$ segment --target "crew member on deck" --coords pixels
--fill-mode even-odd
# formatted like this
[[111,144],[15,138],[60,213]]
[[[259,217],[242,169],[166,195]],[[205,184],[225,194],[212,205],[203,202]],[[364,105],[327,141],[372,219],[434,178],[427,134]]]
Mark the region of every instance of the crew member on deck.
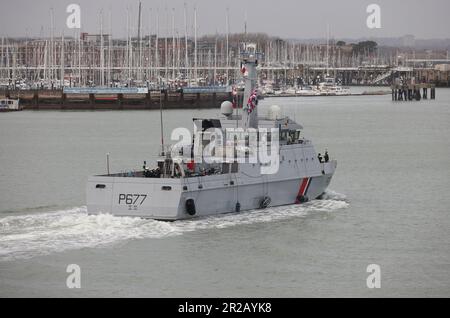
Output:
[[329,157],[328,151],[326,150],[324,157],[326,163],[328,163],[330,158]]
[[319,153],[318,156],[319,162],[322,163],[323,161],[322,155]]

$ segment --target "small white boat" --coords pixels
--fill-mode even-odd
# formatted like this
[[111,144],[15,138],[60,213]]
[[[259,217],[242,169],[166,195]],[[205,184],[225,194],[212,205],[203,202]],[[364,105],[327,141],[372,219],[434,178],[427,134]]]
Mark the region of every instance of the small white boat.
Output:
[[350,95],[350,91],[348,88],[344,88],[336,83],[335,79],[330,77],[326,77],[324,82],[319,83],[318,87],[319,93],[320,91],[320,96],[341,96]]
[[262,94],[265,95],[274,95],[275,93],[275,92],[272,85],[270,84],[265,84],[267,85],[263,86],[262,90]]
[[296,89],[293,87],[289,87],[285,90],[284,94],[288,95],[292,95],[295,96],[296,94]]
[[304,86],[300,89],[296,91],[296,95],[301,96],[320,96],[320,91],[318,91],[315,87],[311,86]]
[[0,112],[7,112],[16,111],[20,111],[23,109],[20,105],[19,99],[13,100],[15,99],[10,99],[6,98],[4,99],[0,99]]

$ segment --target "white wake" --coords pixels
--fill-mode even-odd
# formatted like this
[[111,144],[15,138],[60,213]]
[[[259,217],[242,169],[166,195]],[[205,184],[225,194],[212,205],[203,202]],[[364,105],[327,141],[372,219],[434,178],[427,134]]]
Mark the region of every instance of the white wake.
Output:
[[322,200],[318,200],[305,204],[271,208],[260,210],[202,218],[191,220],[171,222],[165,222],[145,219],[125,217],[116,217],[107,214],[101,215],[88,215],[85,207],[45,213],[38,213],[0,218],[0,261],[6,261],[31,257],[69,250],[91,247],[107,246],[125,240],[149,238],[161,238],[203,229],[224,228],[238,225],[277,221],[297,217],[302,217],[315,212],[331,212],[348,207],[348,203],[344,195],[329,191],[325,194]]

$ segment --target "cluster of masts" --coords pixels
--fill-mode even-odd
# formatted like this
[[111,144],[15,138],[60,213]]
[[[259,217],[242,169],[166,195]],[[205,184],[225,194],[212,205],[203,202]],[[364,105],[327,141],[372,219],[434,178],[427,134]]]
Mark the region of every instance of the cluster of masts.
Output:
[[[393,55],[379,56],[361,56],[350,53],[335,45],[323,45],[301,44],[259,35],[249,39],[253,35],[246,34],[247,21],[244,21],[245,33],[238,35],[230,34],[229,9],[225,16],[225,34],[198,38],[197,10],[194,6],[192,18],[188,21],[188,7],[184,6],[183,19],[176,19],[176,9],[152,10],[144,20],[140,3],[138,19],[133,18],[128,7],[126,14],[127,34],[125,40],[112,39],[113,26],[111,12],[107,15],[102,12],[98,13],[99,33],[95,35],[90,35],[78,29],[70,37],[55,33],[54,13],[50,10],[50,36],[46,38],[18,41],[2,38],[0,54],[0,84],[9,84],[21,81],[20,85],[33,85],[55,88],[65,86],[137,86],[158,87],[212,85],[226,85],[240,78],[239,71],[239,43],[247,40],[256,41],[260,50],[264,53],[264,59],[260,62],[261,71],[266,73],[266,78],[273,79],[301,66],[354,66],[360,63],[361,59],[370,59],[372,64],[388,64],[393,62]],[[175,27],[179,20],[182,20],[182,28]],[[144,29],[142,21],[148,21]],[[137,28],[133,26],[137,21]]]

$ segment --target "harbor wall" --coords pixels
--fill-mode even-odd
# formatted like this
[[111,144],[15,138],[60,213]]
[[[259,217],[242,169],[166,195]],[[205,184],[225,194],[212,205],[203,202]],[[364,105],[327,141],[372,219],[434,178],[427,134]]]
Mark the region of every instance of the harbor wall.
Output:
[[169,92],[151,91],[146,94],[110,94],[106,95],[84,94],[66,94],[61,90],[2,90],[0,93],[0,98],[20,99],[20,104],[24,109],[39,110],[129,110],[158,109],[162,106],[164,109],[215,108],[219,108],[221,103],[227,100],[231,101],[232,97],[231,93],[204,93],[186,94],[182,92]]

